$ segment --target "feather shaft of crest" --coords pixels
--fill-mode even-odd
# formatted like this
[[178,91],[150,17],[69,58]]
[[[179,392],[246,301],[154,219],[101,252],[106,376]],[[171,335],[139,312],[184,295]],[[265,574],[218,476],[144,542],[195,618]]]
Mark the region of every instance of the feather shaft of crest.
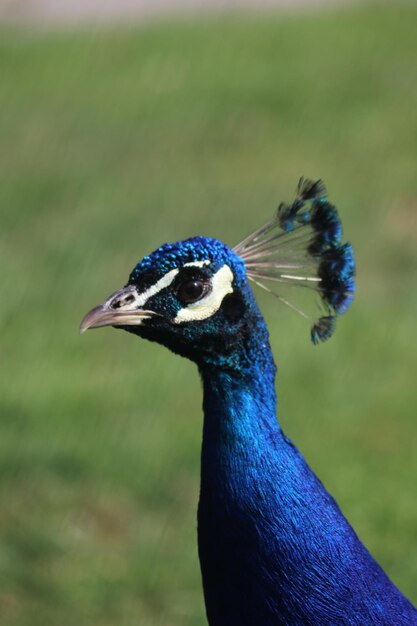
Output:
[[283,240],[278,242],[274,245],[268,244],[268,246],[256,248],[257,249],[245,251],[245,255],[240,255],[242,259],[249,261],[251,259],[264,257],[269,258],[276,256],[281,257],[291,255],[300,255],[306,257],[311,263],[314,259],[314,257],[308,255],[307,250],[310,240],[310,238],[304,235],[302,238],[295,238],[291,240]]
[[284,304],[299,314],[299,315],[308,320],[311,321],[310,317],[307,315],[300,309],[278,294],[277,294],[269,288],[260,282],[256,280],[252,277],[249,277],[253,282],[266,291],[275,297]]
[[308,241],[306,241],[303,248],[296,246],[288,248],[281,247],[277,249],[255,252],[250,257],[246,257],[246,262],[250,262],[255,259],[264,259],[271,260],[283,258],[286,259],[290,257],[294,257],[299,258],[304,260],[310,264],[318,265],[318,261],[317,258],[309,256],[306,251],[306,248],[308,244]]
[[[272,276],[266,276],[262,273],[251,272],[249,278],[254,277],[259,278],[273,282],[281,283],[291,287],[297,287],[306,288],[311,290],[318,294],[319,288],[315,280],[313,285],[311,281],[306,280],[307,284],[303,284],[302,280],[305,280],[300,276],[300,282],[296,281],[292,278],[290,279],[282,277]],[[348,298],[351,293],[347,291],[341,294],[343,297]],[[331,294],[338,295],[341,293],[337,290],[333,290]],[[328,305],[325,305],[324,310],[328,312],[329,308]]]
[[274,225],[275,220],[271,220],[261,227],[255,231],[239,243],[233,250],[238,254],[239,250],[243,249],[248,242],[255,242],[259,236],[269,229],[270,227]]
[[281,278],[292,280],[302,280],[307,281],[320,282],[322,278],[318,277],[299,276],[295,275],[287,275],[281,274]]
[[259,279],[267,280],[276,283],[280,283],[287,286],[291,287],[300,288],[305,288],[313,291],[317,293],[317,286],[313,286],[313,284],[308,283],[306,284],[287,279],[276,277],[266,277],[262,274],[251,273],[250,278],[255,277]]
[[[273,242],[282,239],[281,246],[287,246],[294,243],[299,242],[303,243],[307,239],[309,238],[309,232],[304,232],[300,234],[297,232],[297,236],[292,233],[282,232],[270,237],[270,238],[257,243],[255,245],[244,247],[240,255],[243,258],[247,257],[251,257],[255,252],[264,251],[275,251],[277,247],[269,245]],[[274,227],[277,225],[275,223]]]
[[267,268],[309,268],[316,272],[318,264],[312,261],[303,254],[289,254],[287,255],[275,256],[271,259],[261,256],[257,257],[253,260],[246,262],[246,267],[257,266]]
[[[282,270],[297,270],[308,269],[308,267],[302,264],[296,263],[285,263],[273,264],[266,262],[261,262],[257,263],[248,264],[248,268],[252,270],[256,270],[257,268],[262,271],[266,271],[269,267],[273,271],[277,269]],[[319,277],[318,280],[322,280]]]
[[[257,266],[253,266],[249,268],[251,274],[258,272],[261,275],[267,277],[267,275],[271,279],[276,278],[287,279],[290,281],[294,280],[296,281],[300,280],[311,281],[317,283],[321,282],[322,279],[320,277],[313,275],[287,274],[285,273],[275,273],[273,270],[270,274],[266,270],[267,268]],[[305,268],[293,267],[287,267],[279,266],[279,270],[288,269],[303,269]]]
[[348,309],[352,301],[355,288],[354,280],[355,266],[352,247],[341,242],[342,228],[336,208],[328,202],[325,187],[321,180],[313,181],[302,177],[298,183],[296,197],[292,204],[280,203],[274,218],[249,235],[232,250],[244,260],[248,277],[263,289],[270,292],[282,302],[306,318],[311,319],[306,313],[282,296],[269,289],[264,283],[268,281],[285,285],[304,287],[316,292],[319,296],[324,314],[314,322],[311,328],[311,338],[314,343],[327,340],[334,331],[336,318]]

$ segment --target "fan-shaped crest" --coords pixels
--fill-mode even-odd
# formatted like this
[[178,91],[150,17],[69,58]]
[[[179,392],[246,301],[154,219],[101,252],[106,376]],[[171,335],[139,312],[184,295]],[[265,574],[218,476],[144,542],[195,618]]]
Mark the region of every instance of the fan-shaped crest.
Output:
[[[281,203],[273,219],[251,234],[232,249],[244,260],[248,278],[259,286],[275,295],[279,300],[312,322],[311,337],[314,344],[326,340],[333,334],[336,316],[343,314],[349,307],[352,301],[355,288],[354,278],[355,268],[352,246],[348,243],[341,244],[342,228],[336,207],[328,202],[325,187],[321,180],[315,181],[301,178],[298,184],[296,198],[292,204]],[[317,318],[308,314],[290,299],[281,295],[285,286],[302,288],[313,291],[319,295],[320,312]]]

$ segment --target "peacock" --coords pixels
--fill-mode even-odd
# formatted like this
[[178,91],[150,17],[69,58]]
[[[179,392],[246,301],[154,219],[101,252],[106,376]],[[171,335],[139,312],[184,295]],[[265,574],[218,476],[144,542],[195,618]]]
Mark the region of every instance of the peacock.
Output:
[[[88,313],[83,320],[79,331],[111,325],[160,344],[196,363],[202,380],[204,421],[201,460],[201,484],[198,511],[198,545],[207,617],[210,626],[408,626],[417,625],[417,612],[365,548],[335,502],[289,438],[283,432],[276,418],[275,367],[267,327],[255,300],[250,283],[274,294],[279,300],[309,320],[311,338],[314,344],[328,340],[335,330],[337,318],[349,308],[354,295],[355,263],[351,244],[342,242],[342,226],[335,206],[329,202],[323,181],[300,179],[294,202],[280,204],[273,218],[232,249],[217,239],[199,236],[159,247],[135,266],[126,285]],[[315,303],[314,316],[296,302],[296,294],[311,294]]]

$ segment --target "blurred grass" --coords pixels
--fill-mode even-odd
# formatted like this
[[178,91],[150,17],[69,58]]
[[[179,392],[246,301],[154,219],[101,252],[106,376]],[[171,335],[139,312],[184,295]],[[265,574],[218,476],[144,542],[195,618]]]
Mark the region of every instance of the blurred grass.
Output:
[[329,344],[313,350],[303,321],[260,294],[279,367],[280,421],[334,495],[363,540],[402,590],[416,603],[417,555],[416,283],[417,85],[416,7],[362,8],[295,16],[179,22],[107,32],[34,33],[2,30],[0,44],[1,91],[0,96],[1,314],[3,369],[1,380],[0,465],[0,623],[8,626],[91,625],[197,626],[205,623],[195,536],[201,428],[201,392],[195,367],[159,348],[110,329],[77,337],[78,322],[87,309],[124,283],[134,262],[161,243],[196,234],[216,235],[232,245],[270,215],[279,200],[291,197],[299,175],[323,176],[342,213],[346,232],[357,252],[359,285],[356,303]]

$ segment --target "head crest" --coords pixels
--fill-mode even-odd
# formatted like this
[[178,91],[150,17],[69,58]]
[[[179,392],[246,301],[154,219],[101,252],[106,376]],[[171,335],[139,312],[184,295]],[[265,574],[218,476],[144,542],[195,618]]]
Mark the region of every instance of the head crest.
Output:
[[[336,317],[348,309],[352,301],[355,288],[354,278],[355,266],[352,247],[349,243],[342,244],[342,228],[336,207],[328,202],[325,187],[321,180],[314,181],[300,178],[295,199],[292,204],[281,203],[273,219],[251,234],[233,248],[234,252],[243,259],[249,279],[274,295],[281,301],[311,322],[311,340],[316,344],[329,338],[334,333]],[[318,293],[321,313],[318,317],[308,315],[304,310],[282,295],[284,287],[300,287]],[[273,283],[274,287],[268,285]]]

